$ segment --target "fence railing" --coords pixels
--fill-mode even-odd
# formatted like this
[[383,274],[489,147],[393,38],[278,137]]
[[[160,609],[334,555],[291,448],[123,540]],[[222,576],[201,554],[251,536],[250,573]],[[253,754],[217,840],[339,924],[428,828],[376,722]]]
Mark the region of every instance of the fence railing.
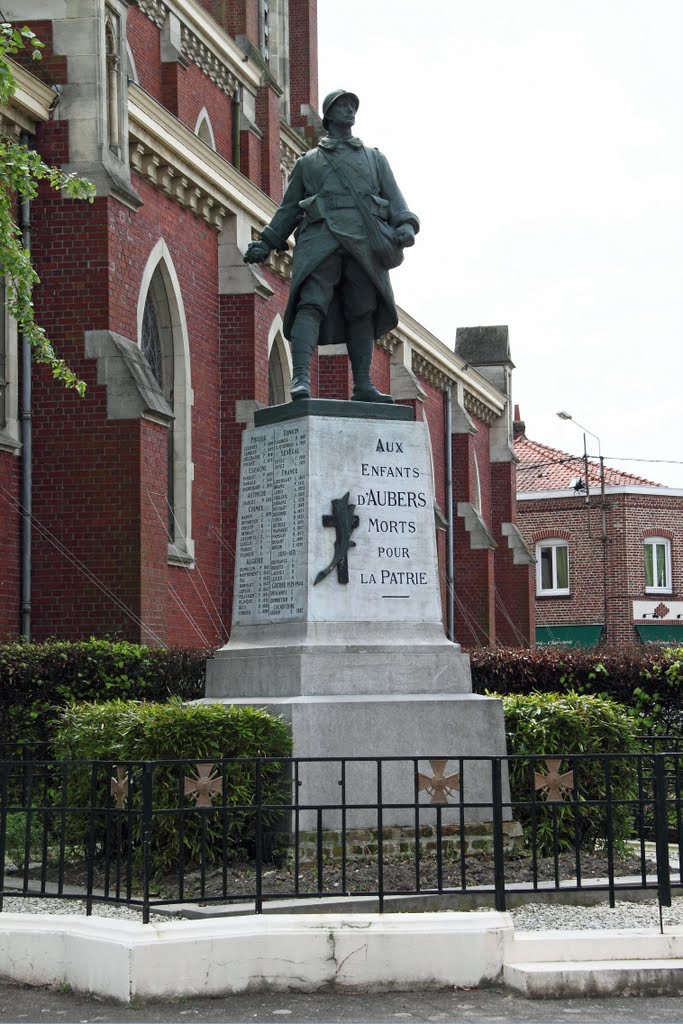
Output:
[[376,898],[381,912],[388,898],[480,894],[502,910],[510,893],[602,891],[613,906],[619,893],[648,890],[665,906],[681,884],[683,753],[654,752],[643,754],[481,757],[173,760],[140,762],[7,759],[0,761],[0,898],[21,895],[85,900],[88,914],[95,902],[124,903],[141,909],[145,923],[152,908],[189,903],[247,905],[259,914],[271,900],[365,896]]

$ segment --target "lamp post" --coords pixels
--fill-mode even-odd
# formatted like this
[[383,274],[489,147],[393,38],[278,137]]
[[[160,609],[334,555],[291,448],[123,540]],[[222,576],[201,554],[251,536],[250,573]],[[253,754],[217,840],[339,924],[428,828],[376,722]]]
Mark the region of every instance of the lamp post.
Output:
[[[604,462],[601,450],[601,443],[599,437],[579,423],[569,412],[563,410],[556,413],[559,418],[573,423],[584,432],[584,454],[586,477],[586,487],[588,495],[588,468],[586,448],[586,434],[590,435],[597,441],[600,477],[601,509],[601,538],[603,546],[603,597],[605,633],[608,634],[608,607],[607,584],[607,539],[605,493],[605,485]],[[590,528],[590,510],[589,512],[589,530]]]

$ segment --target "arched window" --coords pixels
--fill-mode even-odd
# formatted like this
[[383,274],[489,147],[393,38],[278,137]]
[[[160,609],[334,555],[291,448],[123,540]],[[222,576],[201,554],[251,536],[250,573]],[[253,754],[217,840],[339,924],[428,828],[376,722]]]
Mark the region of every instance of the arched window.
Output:
[[0,449],[15,452],[19,450],[18,391],[18,370],[17,327],[16,322],[9,314],[7,299],[7,285],[4,277],[0,276]]
[[191,537],[191,499],[192,477],[191,446],[191,411],[192,399],[188,336],[179,284],[168,248],[161,239],[150,255],[143,278],[138,307],[140,349],[148,363],[163,395],[173,412],[174,419],[168,433],[167,494],[167,507],[157,506],[156,510],[167,524],[169,543],[169,560],[176,564],[189,564],[193,561],[194,549]]
[[119,89],[119,75],[120,69],[118,20],[112,12],[108,12],[105,23],[106,84],[108,139],[110,149],[119,155],[121,136],[121,119]]
[[215,151],[216,147],[214,135],[212,127],[206,108],[203,108],[199,115],[194,133],[208,146]]
[[472,452],[473,456],[474,484],[473,504],[477,511],[481,514],[482,510],[481,485],[481,480],[477,455],[474,448]]
[[291,359],[288,348],[282,334],[282,319],[277,315],[271,329],[269,340],[269,375],[268,379],[269,387],[268,402],[269,406],[284,404],[288,401],[291,382]]
[[126,72],[128,80],[137,84],[139,83],[139,81],[134,58],[132,51],[128,42],[126,42],[125,52],[126,54]]
[[[173,335],[170,307],[161,269],[157,268],[152,278],[144,305],[142,328],[140,342],[141,349],[168,404],[173,410],[174,378]],[[174,544],[176,530],[174,504],[175,483],[174,450],[174,426],[171,422],[168,432],[168,454],[167,469],[168,503],[167,513],[169,541]]]

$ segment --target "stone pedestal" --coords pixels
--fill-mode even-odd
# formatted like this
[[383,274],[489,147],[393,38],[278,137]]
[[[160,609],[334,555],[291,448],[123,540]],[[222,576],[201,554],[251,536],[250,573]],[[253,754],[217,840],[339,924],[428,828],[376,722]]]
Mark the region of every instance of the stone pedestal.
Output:
[[[501,702],[471,694],[469,659],[444,635],[437,560],[431,455],[427,424],[413,422],[410,408],[309,400],[262,411],[243,439],[233,620],[230,641],[207,665],[206,698],[266,707],[291,722],[295,757],[453,759],[506,753]],[[384,802],[413,804],[416,771],[430,773],[429,761],[415,760],[378,767],[376,762],[345,766],[346,801],[358,804]],[[339,828],[340,762],[302,767],[297,794],[301,804],[329,804],[324,827]],[[466,802],[489,802],[491,785],[488,762],[466,762]],[[397,806],[383,823],[397,825],[414,821],[414,812]],[[371,825],[377,813],[360,809],[347,816],[347,825]],[[487,808],[471,808],[467,820],[491,820]]]

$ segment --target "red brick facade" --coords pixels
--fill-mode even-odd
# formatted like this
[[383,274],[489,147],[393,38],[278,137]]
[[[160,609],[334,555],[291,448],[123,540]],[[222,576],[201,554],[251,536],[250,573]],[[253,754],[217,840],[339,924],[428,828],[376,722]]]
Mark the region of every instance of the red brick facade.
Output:
[[[288,294],[286,258],[254,271],[241,261],[245,245],[281,199],[287,148],[308,146],[317,104],[316,0],[289,0],[289,82],[277,85],[245,58],[228,67],[236,43],[226,35],[214,53],[209,45],[223,25],[242,47],[259,46],[259,5],[252,0],[206,0],[201,7],[216,19],[207,37],[188,40],[178,26],[160,25],[152,3],[127,9],[127,36],[137,81],[127,90],[129,147],[104,153],[94,131],[97,159],[83,159],[83,173],[95,175],[99,196],[92,205],[66,200],[44,189],[32,204],[32,255],[40,283],[35,294],[36,313],[59,353],[88,385],[84,399],[60,387],[42,367],[33,372],[33,456],[32,638],[110,635],[148,642],[216,646],[227,640],[231,614],[241,435],[257,406],[269,404],[269,373]],[[447,406],[450,381],[467,381],[467,366],[425,331],[414,343],[422,361],[412,375],[415,391],[397,396],[429,424],[435,480],[443,608],[449,603],[446,523],[452,511],[455,530],[455,637],[466,646],[493,643],[528,643],[533,631],[529,565],[516,565],[501,529],[515,518],[514,461],[491,461],[491,428],[501,396],[485,383],[471,432],[453,431],[453,509],[447,509]],[[19,454],[0,448],[0,637],[20,632]],[[37,127],[34,144],[47,162],[66,163],[85,148],[87,129],[69,118],[68,56],[52,52],[53,24],[47,21],[33,26],[47,43],[41,76],[64,86],[61,113]],[[150,367],[139,373],[141,328],[153,286],[165,294],[163,337],[171,337],[172,389],[149,395]],[[349,399],[353,385],[346,353],[315,355],[311,375],[316,396]],[[373,375],[379,389],[394,391],[396,337],[376,347]],[[457,503],[476,505],[491,541],[486,548],[474,547]],[[214,153],[194,137],[204,112],[210,124]],[[174,466],[189,451],[180,478],[169,476],[169,436]],[[428,372],[432,349],[449,371]],[[288,94],[290,123],[280,121]],[[106,133],[112,106],[98,129]],[[175,518],[169,543],[169,503]],[[69,38],[62,19],[59,38]]]
[[[545,636],[572,637],[573,627],[602,626],[601,643],[624,645],[646,640],[677,639],[683,644],[683,494],[605,466],[604,518],[599,463],[589,460],[589,494],[583,488],[574,493],[569,485],[585,479],[584,461],[526,439],[521,429],[516,442],[521,480],[517,522],[530,547],[535,550],[539,542],[556,539],[568,545],[568,594],[544,595],[540,586],[535,588],[536,622]],[[656,591],[646,589],[644,541],[654,537],[668,540],[670,547],[670,577],[665,587]]]

